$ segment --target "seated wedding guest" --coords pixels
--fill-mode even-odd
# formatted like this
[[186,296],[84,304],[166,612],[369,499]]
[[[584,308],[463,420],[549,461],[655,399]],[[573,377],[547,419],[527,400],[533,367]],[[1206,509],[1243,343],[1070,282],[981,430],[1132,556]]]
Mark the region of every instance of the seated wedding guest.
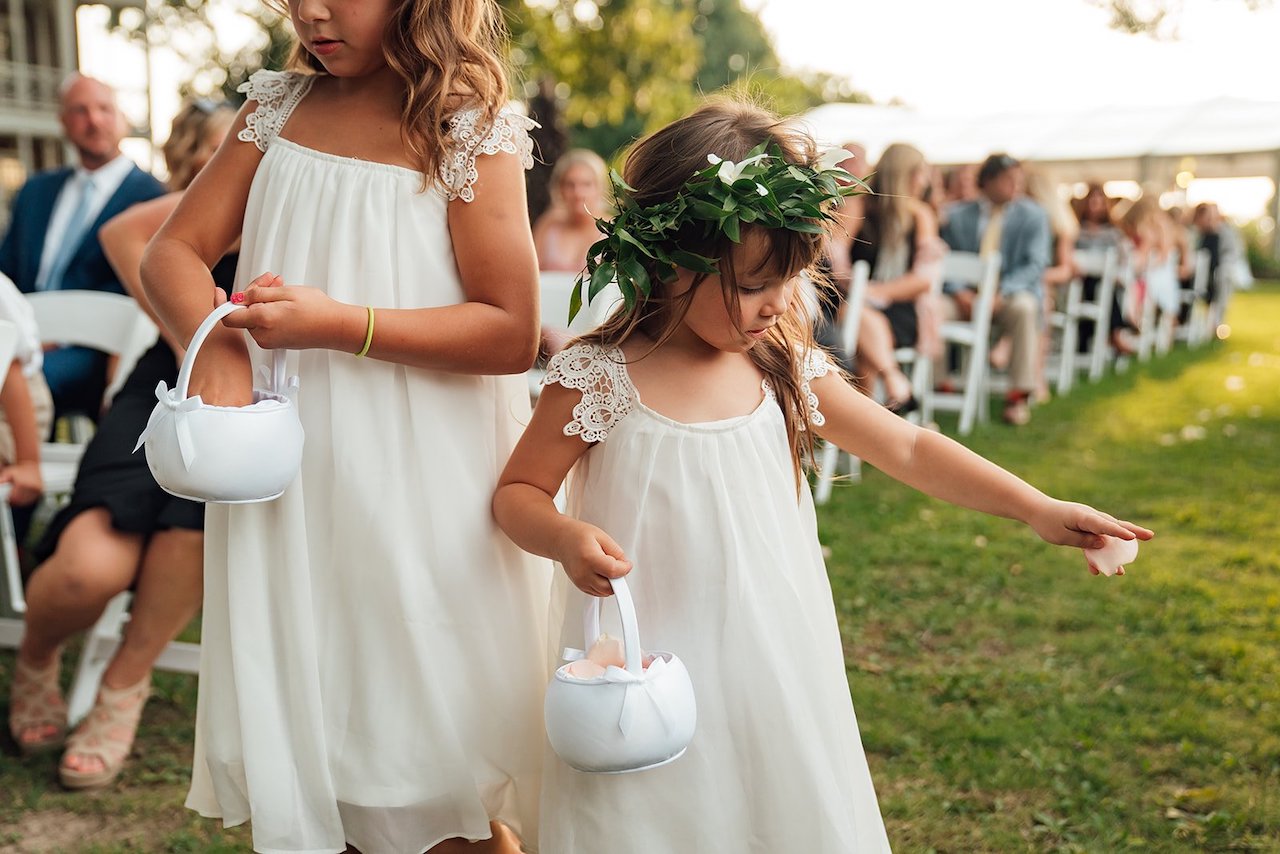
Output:
[[607,209],[605,198],[607,175],[606,164],[598,154],[586,149],[571,149],[556,162],[551,175],[551,207],[534,222],[533,233],[540,271],[580,272],[585,265],[588,249],[602,237],[595,224],[596,217],[603,217]]
[[[104,222],[132,205],[160,196],[165,190],[155,178],[138,168],[119,148],[127,123],[117,104],[115,92],[103,82],[76,73],[67,78],[60,90],[59,118],[67,141],[76,152],[79,165],[39,173],[28,180],[14,200],[11,223],[0,248],[0,269],[25,293],[49,290],[94,290],[121,293],[121,282],[108,263],[97,236]],[[104,353],[85,347],[54,347],[44,354],[43,367],[58,415],[77,413],[97,420],[108,381],[108,357]]]
[[1180,258],[1188,253],[1181,251],[1178,228],[1166,211],[1160,207],[1157,196],[1149,191],[1129,206],[1120,220],[1120,229],[1124,237],[1121,246],[1125,264],[1131,273],[1123,298],[1124,312],[1130,324],[1141,330],[1144,313],[1144,305],[1148,292],[1155,303],[1158,313],[1178,312],[1179,305]]
[[[1076,246],[1077,252],[1104,252],[1108,249],[1120,250],[1123,236],[1113,219],[1113,203],[1100,183],[1092,182],[1087,185],[1086,194],[1075,201],[1074,207],[1079,225]],[[1111,345],[1119,355],[1131,355],[1136,352],[1137,343],[1134,334],[1137,328],[1128,324],[1124,317],[1120,301],[1122,294],[1118,288],[1113,294],[1108,333]],[[1094,322],[1091,318],[1079,321],[1079,351],[1085,353],[1093,336]],[[1082,276],[1082,296],[1085,301],[1095,302],[1100,281],[1098,276]]]
[[[1044,307],[1045,314],[1052,312],[1057,302],[1065,296],[1066,287],[1074,278],[1076,271],[1074,258],[1076,241],[1080,227],[1070,203],[1058,192],[1055,184],[1040,170],[1026,169],[1025,174],[1027,195],[1044,209],[1049,219],[1052,246],[1051,259],[1042,276]],[[1036,400],[1043,402],[1049,399],[1049,389],[1044,369],[1053,332],[1047,323],[1041,327],[1038,377]]]
[[0,484],[8,484],[10,490],[7,501],[14,510],[15,524],[20,536],[27,528],[18,518],[41,497],[43,488],[39,457],[40,443],[48,433],[53,419],[53,400],[41,369],[43,357],[42,346],[33,311],[26,299],[8,277],[0,273],[0,319],[16,326],[16,344],[11,363],[1,367],[6,373],[0,380],[0,457]]
[[962,164],[946,170],[943,175],[943,195],[938,203],[939,223],[945,223],[951,210],[958,205],[976,200],[979,195],[977,180],[978,166],[974,164]]
[[[597,217],[605,217],[608,209],[606,200],[607,170],[604,160],[592,150],[578,148],[569,150],[556,161],[549,180],[551,205],[533,224],[535,249],[540,271],[579,273],[585,266],[589,248],[602,237],[595,224]],[[565,317],[565,325],[542,324],[542,352],[548,356],[561,350],[571,338]]]
[[[1000,284],[993,311],[992,327],[995,340],[1008,335],[1012,340],[1009,368],[1011,386],[1005,397],[1002,415],[1004,422],[1019,426],[1030,421],[1029,399],[1038,383],[1039,331],[1043,316],[1041,292],[1043,272],[1050,262],[1051,236],[1047,214],[1038,204],[1022,195],[1022,172],[1020,162],[1006,154],[992,154],[979,168],[977,182],[980,194],[978,200],[956,204],[940,233],[952,250],[985,254],[998,250],[1001,255]],[[947,298],[940,302],[943,321],[970,318],[976,294],[974,289],[943,283]],[[935,377],[945,377],[945,360],[939,360]]]
[[[167,333],[141,358],[105,414],[83,457],[70,502],[53,519],[35,551],[41,561],[28,584],[24,634],[11,686],[8,728],[23,754],[65,748],[58,770],[61,783],[71,790],[105,786],[117,777],[131,748],[139,719],[150,690],[151,671],[157,657],[198,611],[202,595],[203,505],[173,497],[154,483],[143,454],[132,451],[153,410],[157,383],[175,384],[181,348]],[[140,261],[145,246],[177,204],[182,192],[212,155],[232,125],[236,112],[228,105],[199,100],[179,111],[164,149],[172,193],[133,207],[101,227],[100,240],[120,280],[148,313],[153,314],[140,285]],[[67,737],[67,709],[57,683],[62,649],[69,637],[94,625],[111,598],[130,588],[135,594],[122,642],[107,668],[93,709]],[[212,270],[216,282],[229,291],[235,274],[235,255],[228,255]]]
[[885,149],[868,180],[872,193],[862,198],[863,215],[850,249],[850,262],[867,261],[871,270],[865,305],[860,317],[856,375],[868,393],[873,392],[878,382],[884,386],[886,407],[902,414],[917,408],[910,381],[893,354],[896,348],[915,347],[921,338],[937,342],[937,330],[921,328],[936,323],[936,310],[925,303],[931,284],[940,272],[939,266],[945,247],[939,239],[937,223],[932,210],[922,199],[931,175],[922,152],[909,145],[897,142]]
[[[863,215],[862,194],[846,197],[835,213],[836,221],[827,237],[826,246],[817,264],[818,273],[827,277],[830,286],[814,292],[817,310],[813,312],[815,340],[832,354],[845,371],[853,371],[853,354],[845,353],[838,329],[838,323],[849,288],[851,271],[850,249]],[[864,180],[870,171],[864,146],[856,142],[847,142],[840,146],[849,155],[837,165],[859,180]]]

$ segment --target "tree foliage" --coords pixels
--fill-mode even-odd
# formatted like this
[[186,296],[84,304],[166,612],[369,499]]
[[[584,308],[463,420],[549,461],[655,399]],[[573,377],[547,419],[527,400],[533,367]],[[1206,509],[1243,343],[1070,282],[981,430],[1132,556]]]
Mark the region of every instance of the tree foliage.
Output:
[[530,93],[549,79],[553,82],[573,144],[593,148],[608,157],[640,135],[686,113],[700,97],[726,88],[761,102],[782,114],[797,113],[830,99],[863,100],[845,80],[822,74],[795,75],[784,71],[759,18],[735,0],[503,0],[513,38],[513,60]]
[[[593,149],[609,157],[639,136],[688,112],[701,96],[729,88],[784,114],[797,113],[829,100],[864,100],[845,79],[823,74],[785,72],[757,15],[742,6],[741,0],[498,0],[512,35],[511,57],[515,71],[515,93],[529,102],[548,131],[538,140],[549,160],[570,144]],[[257,67],[281,68],[289,55],[289,24],[259,0],[154,0],[145,23],[133,9],[113,13],[116,27],[140,38],[145,33],[153,45],[168,47],[191,61],[193,77],[179,84],[182,94],[204,96],[222,93],[233,98],[235,89]],[[231,33],[247,33],[232,44]]]
[[[1184,0],[1092,0],[1107,8],[1111,15],[1109,24],[1113,29],[1132,34],[1144,34],[1156,39],[1177,39],[1179,34],[1179,26]],[[1273,0],[1230,0],[1230,2],[1242,2],[1251,11],[1270,4]]]
[[[187,60],[192,68],[192,77],[177,84],[181,96],[224,97],[234,101],[241,99],[235,90],[253,72],[261,68],[281,69],[287,60],[292,42],[292,32],[285,20],[258,0],[158,0],[149,4],[145,19],[133,9],[113,9],[111,23],[113,28],[135,39],[147,39],[152,46],[169,48]],[[244,38],[228,39],[230,33],[244,33]]]

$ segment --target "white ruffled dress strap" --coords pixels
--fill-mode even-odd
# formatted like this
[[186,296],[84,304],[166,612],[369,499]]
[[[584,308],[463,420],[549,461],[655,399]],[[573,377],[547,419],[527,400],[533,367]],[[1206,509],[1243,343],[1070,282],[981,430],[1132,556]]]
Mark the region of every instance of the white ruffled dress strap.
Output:
[[279,71],[259,70],[236,90],[246,95],[247,99],[257,103],[256,109],[246,117],[246,126],[236,135],[240,141],[253,143],[264,153],[270,144],[277,138],[292,112],[306,95],[315,79],[314,75]]
[[808,407],[810,421],[815,427],[825,425],[825,417],[820,410],[818,396],[811,390],[811,381],[828,374],[834,367],[829,356],[825,351],[815,348],[805,352],[801,370],[802,388]]
[[603,442],[611,430],[633,410],[635,391],[626,370],[621,352],[594,344],[580,343],[568,347],[550,360],[543,385],[558,384],[566,388],[581,391],[583,399],[573,408],[573,418],[564,428],[563,433],[568,436],[578,435],[587,443]]
[[525,170],[533,167],[533,142],[528,132],[539,125],[531,119],[507,109],[498,112],[491,124],[484,125],[485,111],[480,108],[469,108],[456,112],[449,120],[449,135],[452,145],[439,164],[439,176],[447,197],[450,201],[461,198],[465,203],[475,200],[474,185],[478,177],[476,158],[482,154],[508,153],[518,155]]

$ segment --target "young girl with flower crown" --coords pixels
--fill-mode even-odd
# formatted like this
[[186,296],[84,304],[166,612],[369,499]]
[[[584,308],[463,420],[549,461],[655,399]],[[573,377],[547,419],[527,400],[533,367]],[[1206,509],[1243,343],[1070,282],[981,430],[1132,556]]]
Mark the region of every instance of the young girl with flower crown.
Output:
[[[796,275],[818,260],[830,204],[846,193],[835,180],[844,174],[815,162],[812,141],[758,109],[716,102],[638,142],[627,161],[616,217],[587,267],[597,280],[616,277],[628,302],[602,327],[553,358],[533,418],[500,479],[493,506],[500,525],[525,550],[555,559],[565,570],[553,594],[553,634],[566,646],[579,646],[583,597],[609,595],[609,580],[626,574],[643,634],[681,657],[693,679],[699,721],[687,753],[664,767],[623,775],[584,774],[549,756],[544,777],[540,842],[547,854],[651,854],[655,852],[872,852],[889,850],[849,696],[835,611],[816,532],[814,508],[800,471],[816,434],[843,446],[889,474],[946,501],[1023,521],[1050,543],[1097,547],[1105,535],[1128,540],[1149,538],[1151,532],[1085,506],[1055,500],[940,434],[914,427],[856,391],[814,344],[796,289]],[[567,515],[558,511],[552,498],[571,471]]]
[[209,506],[197,738],[190,806],[231,826],[252,819],[255,851],[411,854],[426,851],[517,851],[516,834],[535,839],[548,564],[526,556],[497,531],[488,509],[494,483],[528,413],[527,371],[538,347],[537,268],[525,206],[523,169],[531,165],[530,121],[507,111],[499,7],[491,0],[289,0],[287,10],[299,39],[294,72],[254,74],[233,138],[217,153],[148,250],[143,270],[147,294],[176,337],[185,343],[216,302],[208,269],[243,232],[235,301],[243,303],[205,343],[190,386],[207,404],[242,405],[250,400],[251,370],[270,362],[269,348],[294,350],[305,443],[301,473],[281,498],[267,503]]

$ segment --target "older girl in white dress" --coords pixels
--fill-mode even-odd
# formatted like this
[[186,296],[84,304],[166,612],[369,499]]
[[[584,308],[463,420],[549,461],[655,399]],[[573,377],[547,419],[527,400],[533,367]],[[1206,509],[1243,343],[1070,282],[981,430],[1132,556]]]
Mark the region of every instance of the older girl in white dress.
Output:
[[431,850],[516,851],[514,834],[535,839],[548,565],[523,554],[496,529],[488,508],[496,478],[529,415],[525,380],[537,346],[536,266],[524,199],[523,169],[531,164],[528,120],[507,111],[504,71],[496,60],[500,16],[493,1],[294,0],[288,4],[306,72],[254,74],[235,138],[224,145],[152,245],[143,267],[147,291],[165,322],[186,342],[215,301],[206,266],[243,232],[234,312],[205,344],[190,387],[208,402],[239,405],[249,399],[251,369],[269,360],[256,346],[246,351],[244,328],[261,347],[295,350],[305,447],[301,474],[276,502],[209,507],[197,747],[189,806],[232,825],[252,819],[255,851],[410,854]]
[[[619,212],[588,272],[614,277],[632,301],[602,328],[553,358],[531,423],[503,474],[494,504],[499,523],[524,549],[556,559],[564,569],[553,597],[553,631],[563,646],[580,647],[583,597],[609,595],[609,579],[626,575],[645,638],[682,658],[693,680],[698,709],[697,730],[685,755],[662,767],[621,776],[582,773],[549,755],[544,778],[540,847],[548,854],[652,854],[656,852],[883,852],[889,849],[850,699],[837,620],[800,464],[815,431],[898,478],[945,500],[1024,521],[1049,542],[1082,547],[1098,546],[1103,534],[1130,540],[1151,533],[1081,505],[1054,500],[940,434],[914,427],[856,391],[815,345],[794,288],[797,273],[817,260],[829,203],[841,197],[840,172],[815,163],[812,142],[758,109],[734,104],[710,104],[639,143],[628,158]],[[552,498],[570,472],[568,514],[558,512]]]

